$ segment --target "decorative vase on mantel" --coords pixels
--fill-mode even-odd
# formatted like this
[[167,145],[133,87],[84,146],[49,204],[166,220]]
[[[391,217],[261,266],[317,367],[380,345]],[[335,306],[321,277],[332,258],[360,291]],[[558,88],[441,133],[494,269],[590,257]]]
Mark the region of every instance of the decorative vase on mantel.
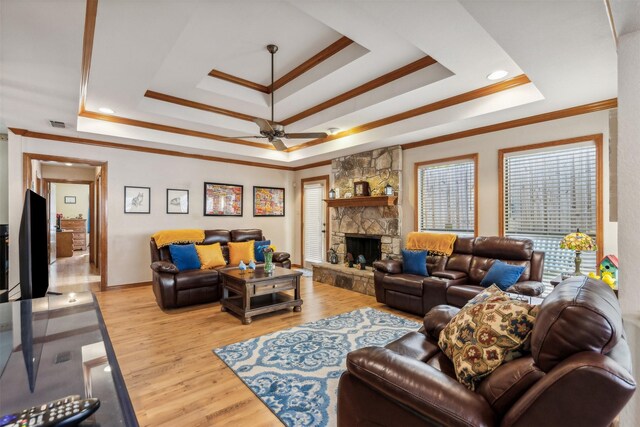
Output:
[[264,255],[265,259],[264,270],[266,274],[270,274],[273,272],[274,268],[273,259],[272,261],[273,256],[273,252],[265,252]]

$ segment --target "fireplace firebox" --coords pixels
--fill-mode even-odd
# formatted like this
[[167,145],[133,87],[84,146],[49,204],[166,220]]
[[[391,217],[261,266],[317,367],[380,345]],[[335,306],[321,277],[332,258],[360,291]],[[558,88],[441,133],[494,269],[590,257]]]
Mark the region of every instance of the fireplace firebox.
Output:
[[363,255],[366,261],[366,265],[372,266],[373,262],[381,259],[381,236],[377,236],[356,234],[345,234],[346,246],[346,252],[351,253],[356,261],[359,255]]

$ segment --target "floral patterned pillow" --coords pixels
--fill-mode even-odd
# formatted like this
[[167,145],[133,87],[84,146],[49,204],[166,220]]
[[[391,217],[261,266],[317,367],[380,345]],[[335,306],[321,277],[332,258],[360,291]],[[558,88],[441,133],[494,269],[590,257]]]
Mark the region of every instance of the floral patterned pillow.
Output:
[[450,358],[453,363],[458,381],[473,390],[480,381],[503,363],[522,356],[521,350],[532,330],[538,308],[522,301],[513,300],[496,286],[492,285],[468,302],[440,333],[438,344],[444,353]]

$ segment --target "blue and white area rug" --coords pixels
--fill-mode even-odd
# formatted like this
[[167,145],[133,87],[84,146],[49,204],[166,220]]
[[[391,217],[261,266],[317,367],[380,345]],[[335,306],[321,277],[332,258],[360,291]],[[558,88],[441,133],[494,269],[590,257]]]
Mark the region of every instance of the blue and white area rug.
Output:
[[420,323],[370,308],[364,308],[230,345],[213,350],[278,417],[286,426],[336,426],[337,387],[340,376],[346,369],[346,356],[350,351],[369,346],[383,346],[420,327]]

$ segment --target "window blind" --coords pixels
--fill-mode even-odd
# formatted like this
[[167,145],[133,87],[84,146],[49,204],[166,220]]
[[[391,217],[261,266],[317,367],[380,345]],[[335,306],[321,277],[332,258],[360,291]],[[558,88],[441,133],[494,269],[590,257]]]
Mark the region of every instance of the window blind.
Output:
[[418,224],[420,231],[441,232],[452,232],[464,235],[468,234],[473,235],[475,228],[475,194],[474,190],[475,184],[475,162],[471,159],[452,163],[426,165],[418,169]]
[[[574,268],[574,251],[560,249],[559,244],[563,237],[577,229],[595,238],[597,226],[596,221],[597,210],[596,203],[596,146],[591,144],[524,154],[520,152],[513,153],[504,157],[503,171],[504,183],[504,227],[505,235],[517,237],[526,237],[534,240],[534,249],[545,251],[544,280],[548,281],[562,272],[572,272]],[[583,252],[582,271],[595,271],[596,261],[596,252]]]

